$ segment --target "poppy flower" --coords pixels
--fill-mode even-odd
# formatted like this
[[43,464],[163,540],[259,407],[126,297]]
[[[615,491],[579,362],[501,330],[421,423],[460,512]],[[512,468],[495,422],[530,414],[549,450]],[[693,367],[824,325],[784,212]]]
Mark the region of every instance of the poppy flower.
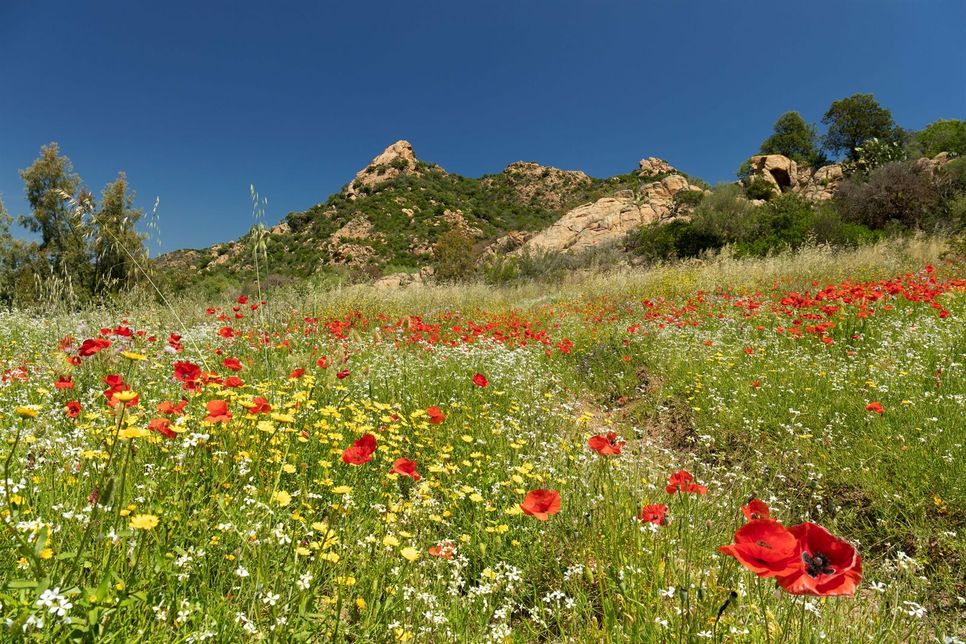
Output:
[[778,577],[792,574],[801,567],[801,545],[794,534],[776,521],[762,520],[752,520],[742,526],[735,532],[733,544],[719,547],[719,551],[733,557],[742,565],[760,577]]
[[787,531],[797,539],[800,550],[800,558],[797,569],[778,578],[779,585],[789,593],[799,595],[833,596],[854,594],[862,576],[861,557],[853,546],[846,541],[832,534],[822,526],[812,523],[804,523],[789,527]]
[[336,377],[340,380],[344,379],[350,375],[350,370],[346,369],[337,372]]
[[157,411],[163,414],[179,416],[183,415],[184,408],[187,404],[187,400],[182,399],[179,403],[175,404],[170,401],[163,401],[156,406]]
[[68,401],[65,405],[66,413],[67,418],[77,418],[81,411],[81,406],[78,401]]
[[408,477],[418,482],[421,478],[420,474],[416,471],[417,463],[405,458],[400,458],[395,460],[390,471],[390,473]]
[[78,355],[82,357],[89,357],[111,346],[111,341],[103,338],[97,338],[93,339],[87,339],[81,344],[78,350]]
[[371,434],[365,434],[343,452],[342,459],[345,463],[355,465],[360,465],[370,461],[374,452],[376,451],[377,445],[375,437]]
[[329,361],[327,357],[324,356],[316,360],[316,365],[321,368],[323,369],[327,369],[329,365]]
[[703,495],[708,491],[706,486],[694,483],[694,476],[685,470],[681,470],[671,475],[666,489],[667,493],[672,494],[679,492],[692,493]]
[[191,362],[183,361],[178,361],[173,364],[175,379],[183,383],[192,383],[198,380],[201,376],[201,368]]
[[240,378],[236,376],[230,376],[223,380],[223,386],[227,388],[238,388],[244,386],[244,381]]
[[617,440],[618,436],[616,432],[610,432],[605,435],[596,435],[587,440],[587,445],[591,450],[596,451],[600,456],[620,455],[622,448],[627,442]]
[[743,513],[747,520],[770,520],[770,510],[767,504],[756,498],[752,498],[749,503],[741,508]]
[[441,541],[438,545],[430,547],[428,551],[431,556],[437,557],[442,559],[451,560],[456,552],[456,547],[451,541]]
[[70,374],[65,376],[60,376],[55,383],[55,388],[60,389],[73,389],[75,385]]
[[489,383],[488,379],[484,375],[480,373],[476,373],[472,378],[472,382],[477,386],[483,388],[487,387]]
[[252,398],[252,405],[249,409],[249,412],[253,414],[262,414],[271,412],[272,407],[264,397],[257,396]]
[[559,512],[561,508],[561,502],[559,492],[555,490],[539,489],[529,492],[520,506],[524,513],[534,517],[541,521],[547,521],[550,516]]
[[169,419],[165,418],[154,418],[149,422],[148,427],[149,430],[156,432],[169,439],[173,438],[177,435],[170,427],[171,423]]
[[444,422],[446,417],[439,407],[435,406],[431,406],[425,410],[429,418],[429,423],[436,425],[442,424]]
[[641,508],[638,518],[642,523],[652,523],[661,526],[665,525],[668,508],[665,504],[652,504]]
[[296,368],[289,373],[288,379],[299,379],[304,375],[305,371],[303,368]]
[[875,401],[867,404],[865,408],[868,411],[873,412],[879,414],[884,414],[884,406],[879,402]]
[[219,399],[208,401],[206,407],[208,414],[204,419],[204,421],[211,422],[228,422],[232,417],[226,401]]
[[222,363],[225,368],[236,372],[241,370],[242,366],[238,358],[229,357],[224,359]]

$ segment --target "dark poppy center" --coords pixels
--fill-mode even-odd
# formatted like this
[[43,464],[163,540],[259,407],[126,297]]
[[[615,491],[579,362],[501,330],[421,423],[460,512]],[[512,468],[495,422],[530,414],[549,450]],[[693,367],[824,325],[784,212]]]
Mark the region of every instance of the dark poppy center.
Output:
[[771,549],[772,547],[770,544],[763,540],[760,539],[756,541],[756,545],[763,548]]
[[827,556],[821,553],[816,553],[810,556],[808,552],[803,552],[802,556],[807,574],[813,578],[817,578],[820,574],[833,575],[834,571],[829,565],[829,560]]

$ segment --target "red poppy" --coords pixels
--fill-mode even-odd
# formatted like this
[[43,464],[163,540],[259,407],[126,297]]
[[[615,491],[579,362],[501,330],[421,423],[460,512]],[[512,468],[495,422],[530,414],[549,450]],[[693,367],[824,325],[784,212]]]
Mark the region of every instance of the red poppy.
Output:
[[68,401],[65,406],[66,410],[66,416],[69,418],[74,418],[78,417],[81,411],[81,406],[78,401]]
[[429,423],[436,425],[442,424],[444,422],[446,417],[439,407],[435,406],[431,406],[425,410],[429,418]]
[[371,434],[365,434],[343,452],[342,459],[346,464],[360,465],[370,461],[374,452],[376,451],[377,445],[375,437]]
[[252,406],[249,410],[250,413],[255,414],[271,413],[272,407],[264,397],[257,396],[252,399]]
[[248,297],[245,295],[240,295],[237,299],[237,303],[240,304],[247,304],[248,302]]
[[323,369],[327,369],[329,365],[329,361],[327,357],[324,356],[316,360],[316,365],[321,368]]
[[60,389],[73,389],[75,385],[70,374],[65,376],[60,376],[56,382],[55,380],[55,388]]
[[304,375],[305,371],[303,368],[297,368],[292,370],[289,375],[289,379],[299,379]]
[[610,432],[605,435],[596,435],[587,440],[587,445],[591,450],[595,451],[602,456],[615,455],[620,455],[622,448],[626,443],[625,441],[618,441],[618,435],[614,432]]
[[760,577],[777,577],[794,573],[801,565],[801,546],[795,535],[778,522],[766,520],[752,520],[742,526],[735,532],[733,544],[719,547],[719,551],[734,557],[737,561]]
[[165,418],[153,418],[148,425],[149,430],[156,432],[169,439],[173,438],[177,435],[170,427],[171,423],[169,419]]
[[390,473],[408,477],[418,482],[421,478],[420,474],[416,470],[417,465],[415,462],[405,458],[400,458],[395,460],[390,471]]
[[767,504],[757,498],[753,498],[748,504],[742,507],[742,511],[747,520],[768,520],[771,518],[770,514],[770,510]]
[[871,402],[866,405],[865,409],[868,411],[880,414],[884,414],[884,407],[881,403],[876,401],[877,402]]
[[184,408],[187,404],[187,400],[182,399],[179,403],[175,404],[169,401],[163,401],[156,406],[157,411],[164,414],[179,416],[183,415]]
[[203,419],[208,422],[228,422],[232,417],[226,401],[219,399],[208,401],[206,408],[209,414]]
[[456,546],[450,541],[441,541],[438,545],[430,547],[428,551],[430,555],[436,557],[448,560],[452,559],[456,550]]
[[103,338],[86,339],[78,349],[78,355],[82,357],[89,357],[111,346],[111,341]]
[[652,523],[661,526],[665,525],[668,508],[665,504],[653,504],[642,507],[638,516],[639,520],[643,523]]
[[350,370],[346,369],[337,372],[336,377],[340,380],[344,379],[350,375]]
[[561,508],[561,501],[559,492],[555,490],[539,489],[529,492],[520,506],[524,513],[534,517],[541,521],[547,521],[550,516],[559,512]]
[[667,493],[671,494],[679,492],[692,493],[703,495],[707,493],[707,487],[703,485],[699,485],[694,482],[694,476],[685,470],[681,470],[671,475],[666,489]]
[[192,383],[198,380],[201,376],[201,371],[200,367],[190,362],[184,361],[179,361],[174,363],[174,376],[176,380],[185,383]]
[[238,388],[244,386],[244,381],[240,378],[236,376],[230,376],[224,379],[223,386],[227,388]]
[[488,379],[484,375],[480,373],[476,373],[472,378],[472,382],[477,386],[483,388],[487,387],[489,383]]
[[789,527],[787,531],[797,539],[801,553],[798,568],[790,573],[779,577],[778,582],[783,589],[792,594],[801,595],[834,596],[839,595],[853,595],[862,577],[861,557],[853,546],[844,540],[831,534],[822,526],[812,523],[804,523]]
[[241,370],[242,366],[240,362],[237,358],[228,357],[224,359],[222,363],[224,367],[232,371],[238,372],[237,371]]

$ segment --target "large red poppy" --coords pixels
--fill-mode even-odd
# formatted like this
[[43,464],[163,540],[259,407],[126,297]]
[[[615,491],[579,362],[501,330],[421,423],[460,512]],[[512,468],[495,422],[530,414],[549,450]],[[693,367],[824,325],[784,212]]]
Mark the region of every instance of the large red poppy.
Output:
[[371,434],[365,434],[343,452],[342,459],[345,463],[355,465],[360,465],[370,461],[374,452],[376,451],[377,445],[375,437]]
[[616,455],[620,455],[622,448],[626,443],[625,441],[618,441],[618,435],[614,432],[610,432],[605,435],[596,435],[587,440],[587,445],[591,450],[595,451],[602,456]]
[[148,425],[149,430],[156,432],[169,439],[176,437],[177,434],[170,427],[171,423],[169,419],[159,417],[151,420]]
[[226,401],[219,399],[208,401],[206,408],[209,414],[203,419],[208,422],[228,422],[232,416]]
[[416,471],[417,463],[411,460],[404,458],[400,458],[395,460],[390,471],[390,473],[408,477],[418,482],[421,478],[421,475]]
[[488,379],[484,375],[480,373],[476,373],[472,378],[473,383],[477,386],[483,388],[487,387],[489,383]]
[[652,523],[660,526],[665,525],[668,508],[665,504],[653,504],[642,507],[637,518],[643,523]]
[[561,508],[561,500],[558,490],[538,489],[529,492],[520,507],[525,513],[536,518],[541,521],[547,521],[550,516],[559,512]]
[[429,418],[429,423],[436,425],[442,424],[445,420],[446,417],[439,407],[435,406],[431,406],[425,410]]
[[196,382],[201,376],[201,371],[200,367],[190,362],[184,361],[179,361],[174,363],[174,376],[176,380],[186,384]]
[[70,418],[75,418],[79,416],[81,411],[81,406],[78,401],[68,401],[65,406],[66,410],[66,416]]
[[820,596],[853,595],[861,579],[862,573],[861,557],[853,546],[846,541],[832,534],[822,526],[812,523],[804,523],[789,527],[787,531],[797,539],[800,549],[800,560],[796,570],[779,577],[778,583],[787,592],[798,595],[815,595]]
[[801,567],[801,547],[798,540],[794,534],[776,521],[762,520],[755,519],[746,523],[735,532],[733,544],[719,547],[719,551],[734,557],[737,561],[760,577],[775,577],[792,574]]
[[757,498],[752,498],[749,503],[741,508],[744,515],[748,520],[768,520],[771,518],[769,506]]

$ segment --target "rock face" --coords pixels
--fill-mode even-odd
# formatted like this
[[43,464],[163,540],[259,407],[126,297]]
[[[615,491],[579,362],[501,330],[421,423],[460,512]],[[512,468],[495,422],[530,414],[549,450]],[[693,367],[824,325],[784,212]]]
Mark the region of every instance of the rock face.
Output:
[[[509,165],[500,176],[512,190],[518,202],[534,207],[554,210],[560,208],[573,192],[592,183],[591,178],[581,171],[568,171],[531,162],[518,161]],[[496,182],[490,178],[483,181],[486,186],[491,186]]]
[[746,180],[746,184],[758,178],[770,184],[776,193],[792,192],[812,201],[824,201],[832,198],[839,182],[844,177],[841,164],[828,165],[814,170],[807,166],[801,166],[784,155],[772,154],[774,155],[757,155],[750,158],[751,172]]
[[642,162],[642,179],[653,175],[656,167],[659,174],[673,173],[659,180],[644,184],[638,192],[625,191],[575,208],[566,213],[552,225],[534,236],[509,254],[516,255],[528,252],[571,252],[578,253],[599,245],[620,241],[629,232],[643,225],[664,221],[690,214],[687,207],[675,203],[674,196],[683,191],[703,191],[701,187],[690,184],[687,179],[665,161],[651,158]]
[[666,161],[655,157],[649,157],[639,162],[639,174],[644,177],[677,172],[675,168]]
[[417,287],[422,286],[430,282],[434,273],[434,268],[426,266],[420,269],[418,273],[396,273],[385,276],[375,281],[373,286],[378,289],[400,289],[410,287]]
[[391,145],[375,158],[362,170],[358,172],[352,182],[347,185],[344,192],[352,200],[357,199],[363,191],[382,182],[391,180],[403,175],[420,173],[420,166],[410,143],[404,140],[399,140]]

